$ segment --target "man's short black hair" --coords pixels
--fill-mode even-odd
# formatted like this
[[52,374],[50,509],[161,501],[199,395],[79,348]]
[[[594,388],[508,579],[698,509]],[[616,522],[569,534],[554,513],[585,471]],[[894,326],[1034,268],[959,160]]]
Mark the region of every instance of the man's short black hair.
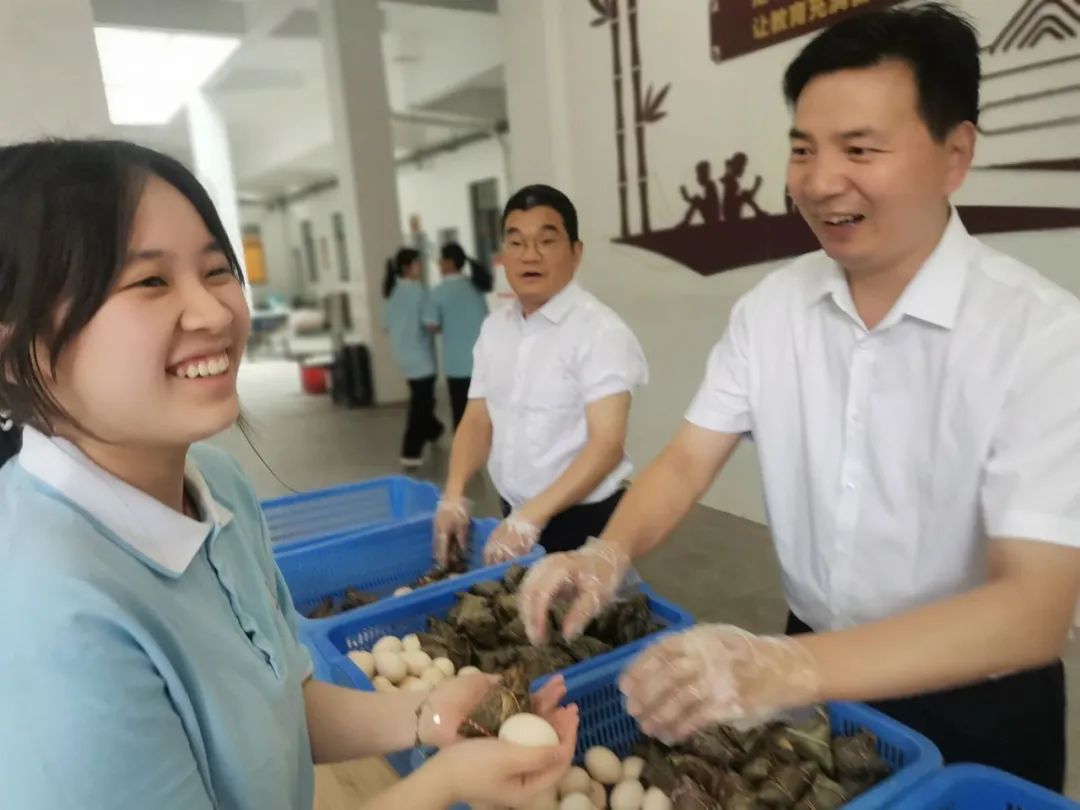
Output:
[[851,17],[827,29],[808,44],[786,70],[783,83],[784,94],[789,104],[794,106],[806,85],[815,77],[844,69],[869,67],[891,59],[902,60],[910,66],[914,74],[919,98],[919,111],[932,136],[940,142],[959,124],[966,121],[978,123],[980,70],[978,36],[972,23],[957,11],[937,2],[910,8],[892,8]]
[[548,185],[535,184],[524,187],[511,196],[504,209],[501,223],[504,230],[507,217],[513,211],[526,211],[536,207],[544,206],[552,208],[560,214],[571,243],[575,243],[579,241],[577,212],[572,202],[564,193]]

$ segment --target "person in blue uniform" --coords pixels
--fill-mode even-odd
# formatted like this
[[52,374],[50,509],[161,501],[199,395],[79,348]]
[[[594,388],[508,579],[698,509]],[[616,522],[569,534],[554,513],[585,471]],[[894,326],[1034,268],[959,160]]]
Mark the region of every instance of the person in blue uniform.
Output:
[[430,442],[438,441],[445,428],[435,415],[436,403],[434,389],[437,370],[433,335],[422,324],[428,296],[422,280],[422,255],[412,248],[401,248],[387,263],[383,289],[384,296],[383,327],[388,332],[394,356],[409,385],[410,395],[406,427],[402,442],[401,465],[411,469],[422,465],[424,448]]
[[205,190],[182,164],[153,151],[119,141],[43,141],[0,148],[0,409],[22,429],[22,448],[0,468],[0,772],[5,807],[184,810],[311,810],[314,765],[427,745],[442,749],[415,773],[364,803],[363,808],[444,808],[460,801],[525,803],[555,783],[570,763],[576,734],[576,710],[555,708],[566,690],[559,682],[534,696],[534,709],[550,718],[562,743],[532,750],[495,740],[460,740],[457,726],[492,687],[489,675],[451,678],[428,693],[377,694],[345,689],[311,679],[311,658],[297,640],[291,597],[272,556],[267,528],[251,486],[233,459],[201,442],[238,421],[237,374],[250,324],[238,260]]
[[[441,333],[443,341],[443,362],[451,404],[454,429],[458,427],[467,405],[473,366],[473,349],[488,311],[485,295],[493,289],[493,278],[490,270],[479,262],[467,256],[460,244],[452,242],[442,246],[439,265],[443,280],[429,295],[424,317],[425,325],[434,333]],[[463,273],[467,264],[469,268],[469,275]]]

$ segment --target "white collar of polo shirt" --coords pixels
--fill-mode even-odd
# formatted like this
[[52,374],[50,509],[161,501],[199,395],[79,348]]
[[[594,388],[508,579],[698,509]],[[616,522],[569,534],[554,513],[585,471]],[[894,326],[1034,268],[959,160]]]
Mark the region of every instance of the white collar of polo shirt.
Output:
[[[953,327],[963,293],[974,242],[953,207],[945,230],[936,248],[907,286],[892,309],[874,330],[883,330],[893,325],[906,315],[948,329]],[[828,261],[810,285],[810,303],[814,304],[829,296],[850,317],[861,325],[862,321],[855,309],[843,269],[836,262]]]
[[[577,302],[581,288],[572,279],[569,284],[561,290],[546,303],[532,314],[541,315],[551,323],[558,324],[573,307]],[[519,315],[523,316],[520,299],[515,299],[515,305]]]
[[58,437],[48,437],[30,427],[25,427],[19,461],[24,470],[53,488],[112,532],[140,556],[165,573],[177,578],[187,569],[214,526],[225,527],[232,519],[232,514],[215,500],[202,474],[189,456],[184,473],[189,493],[206,520],[198,521],[174,510],[102,469],[70,442]]

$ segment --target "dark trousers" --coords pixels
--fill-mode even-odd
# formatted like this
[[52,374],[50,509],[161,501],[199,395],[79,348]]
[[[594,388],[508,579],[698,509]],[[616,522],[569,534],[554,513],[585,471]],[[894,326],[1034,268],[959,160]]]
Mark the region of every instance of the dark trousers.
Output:
[[[972,762],[998,768],[1060,793],[1064,787],[1066,743],[1065,736],[1066,701],[1063,664],[1059,661],[1048,666],[966,686],[907,698],[882,701],[870,705],[929,738],[941,751],[946,763]],[[790,636],[814,631],[790,612],[786,630]]]
[[467,377],[447,377],[447,382],[451,406],[453,422],[453,427],[456,429],[461,420],[468,402],[468,393],[471,382],[471,378]]
[[408,380],[410,395],[406,428],[402,445],[402,458],[420,458],[426,442],[438,440],[445,428],[435,415],[435,376]]
[[[626,490],[621,489],[603,501],[589,504],[581,504],[570,508],[553,517],[541,534],[540,543],[548,553],[569,551],[583,546],[590,537],[597,537],[603,531]],[[511,506],[504,500],[500,499],[504,517],[510,514]]]

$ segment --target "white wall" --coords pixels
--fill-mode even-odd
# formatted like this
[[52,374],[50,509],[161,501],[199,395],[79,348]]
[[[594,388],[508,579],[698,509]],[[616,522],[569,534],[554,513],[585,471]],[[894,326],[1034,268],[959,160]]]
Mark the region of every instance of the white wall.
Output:
[[[470,183],[496,178],[500,199],[507,197],[507,187],[503,149],[495,138],[471,144],[453,152],[444,153],[426,162],[399,167],[397,175],[402,234],[407,234],[410,215],[418,214],[428,238],[437,244],[439,231],[449,228],[457,229],[460,243],[469,255],[476,256],[476,249],[469,191]],[[429,283],[434,283],[436,268],[432,262],[427,269]]]
[[[610,28],[590,26],[596,16],[589,4],[539,0],[535,3],[502,3],[511,131],[525,134],[511,139],[511,173],[515,183],[547,178],[562,185],[578,206],[586,252],[581,281],[616,309],[637,333],[650,360],[651,383],[634,401],[628,449],[639,465],[653,457],[672,436],[701,379],[707,352],[723,333],[732,303],[777,264],[758,265],[705,278],[661,256],[611,242],[619,229]],[[680,220],[685,209],[678,185],[693,185],[695,162],[710,159],[715,177],[723,173],[723,161],[739,150],[749,154],[748,177],[760,174],[766,179],[757,200],[769,211],[781,211],[789,116],[779,89],[783,70],[809,38],[803,37],[719,64],[710,60],[708,3],[639,3],[642,74],[646,85],[672,83],[664,119],[645,128],[653,228],[668,228]],[[1080,206],[1080,184],[1075,176],[996,172],[974,175],[957,202]],[[986,241],[1021,258],[1075,291],[1080,291],[1075,259],[1080,253],[1080,230],[993,236]],[[745,444],[704,500],[705,504],[760,521],[765,517],[753,447]],[[984,42],[992,38],[1009,14],[998,0],[970,0],[962,4],[985,27]],[[627,121],[633,121],[625,3],[619,0],[623,15],[624,96]],[[1024,154],[1031,160],[1030,145],[998,141],[992,144],[996,161]],[[1051,145],[1076,154],[1080,128],[1073,128],[1071,139],[1056,136]],[[513,43],[525,30],[535,39],[544,30],[555,31],[555,42]],[[636,180],[632,125],[626,146],[631,180]],[[552,49],[559,51],[560,69],[553,80],[545,62]],[[632,231],[639,228],[636,186],[629,197]],[[1067,156],[1043,149],[1038,158]]]

